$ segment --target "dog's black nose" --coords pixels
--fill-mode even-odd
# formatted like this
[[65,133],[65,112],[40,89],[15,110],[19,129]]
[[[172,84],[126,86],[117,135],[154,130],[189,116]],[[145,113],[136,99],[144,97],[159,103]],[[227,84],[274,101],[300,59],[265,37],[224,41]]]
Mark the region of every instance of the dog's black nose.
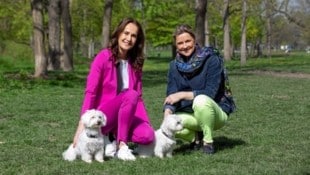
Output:
[[99,121],[98,120],[97,125],[101,125],[102,123],[103,122]]

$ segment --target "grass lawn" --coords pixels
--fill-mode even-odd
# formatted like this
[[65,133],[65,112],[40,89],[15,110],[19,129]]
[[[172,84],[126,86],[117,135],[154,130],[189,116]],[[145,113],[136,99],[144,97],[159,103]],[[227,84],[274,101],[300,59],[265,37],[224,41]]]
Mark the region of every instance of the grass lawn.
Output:
[[[173,158],[162,159],[156,158],[143,159],[139,158],[133,162],[126,162],[115,159],[106,160],[103,164],[97,163],[87,164],[79,160],[72,162],[63,161],[61,155],[72,140],[78,120],[89,61],[81,60],[76,60],[75,71],[71,73],[51,72],[49,80],[34,80],[28,77],[33,70],[33,66],[26,61],[8,57],[0,57],[0,174],[10,175],[21,174],[30,175],[39,174],[81,174],[120,175],[141,174],[159,175],[163,174],[176,175],[234,174],[238,175],[259,174],[310,174],[310,127],[309,123],[310,111],[310,55],[292,53],[290,56],[282,56],[249,60],[246,66],[240,67],[237,60],[225,63],[228,67],[230,81],[236,101],[238,109],[230,118],[227,125],[215,133],[215,145],[217,153],[211,156],[205,155],[198,151],[190,151],[186,149],[187,143],[178,142]],[[169,58],[148,58],[144,70],[144,98],[154,128],[158,128],[162,119],[162,104],[164,99],[166,86],[165,82]]]

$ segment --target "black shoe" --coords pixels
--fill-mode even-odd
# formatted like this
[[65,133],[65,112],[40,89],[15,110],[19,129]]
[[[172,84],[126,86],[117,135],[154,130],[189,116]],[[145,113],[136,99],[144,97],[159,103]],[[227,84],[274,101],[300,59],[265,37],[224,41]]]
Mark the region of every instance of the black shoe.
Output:
[[202,146],[202,142],[201,141],[197,142],[195,141],[191,143],[190,142],[189,148],[192,150],[199,150]]
[[202,146],[203,132],[199,131],[200,132],[196,132],[195,137],[195,141],[191,143],[190,144],[190,149],[193,150],[199,150]]
[[214,154],[215,152],[215,151],[214,147],[212,143],[207,143],[209,144],[204,143],[204,146],[203,144],[202,149],[203,153],[210,154]]
[[196,131],[195,139],[199,141],[202,141],[203,139],[203,132],[202,131],[198,131],[197,133]]
[[110,132],[108,135],[109,141],[112,142],[115,140],[114,134]]

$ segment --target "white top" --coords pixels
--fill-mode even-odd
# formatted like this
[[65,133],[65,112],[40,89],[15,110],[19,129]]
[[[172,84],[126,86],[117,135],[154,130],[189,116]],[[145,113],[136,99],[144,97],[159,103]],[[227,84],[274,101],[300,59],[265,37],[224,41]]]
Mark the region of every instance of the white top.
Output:
[[122,91],[126,89],[128,89],[129,85],[128,69],[128,60],[120,60],[119,70],[121,77],[122,82],[121,83],[122,87],[119,89]]

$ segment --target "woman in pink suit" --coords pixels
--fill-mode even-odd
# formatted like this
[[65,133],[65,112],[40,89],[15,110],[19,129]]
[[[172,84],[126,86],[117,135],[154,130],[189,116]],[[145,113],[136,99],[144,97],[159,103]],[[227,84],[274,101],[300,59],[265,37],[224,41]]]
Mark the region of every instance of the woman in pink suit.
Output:
[[[106,126],[102,127],[102,134],[112,134],[116,137],[117,147],[116,157],[122,160],[136,160],[132,152],[128,147],[127,142],[133,142],[139,144],[149,144],[153,142],[154,138],[154,132],[149,119],[142,96],[142,69],[144,61],[143,52],[145,38],[142,28],[138,21],[131,18],[126,18],[120,22],[117,28],[113,33],[108,47],[100,51],[94,59],[91,65],[87,80],[84,99],[81,111],[81,114],[90,109],[98,109],[105,113],[107,117],[107,122]],[[80,121],[74,139],[74,146],[79,135],[84,127]]]

